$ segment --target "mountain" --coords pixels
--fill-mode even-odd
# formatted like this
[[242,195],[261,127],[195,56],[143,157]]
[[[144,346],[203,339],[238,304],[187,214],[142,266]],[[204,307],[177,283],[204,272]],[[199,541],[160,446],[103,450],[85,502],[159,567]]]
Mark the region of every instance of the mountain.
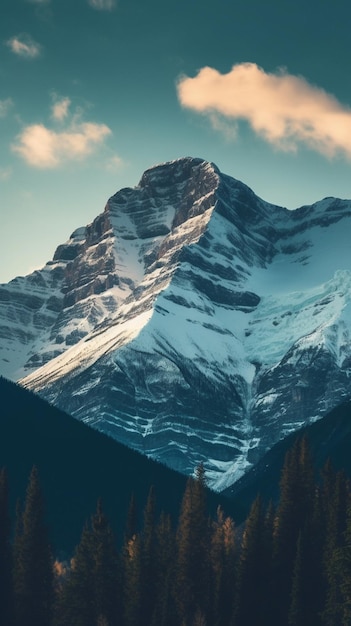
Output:
[[[132,494],[135,498],[139,520],[142,524],[142,511],[146,503],[150,487],[154,486],[158,513],[163,510],[171,515],[173,520],[177,519],[186,483],[186,477],[138,453],[91,428],[52,406],[34,394],[0,376],[0,399],[2,408],[0,416],[0,468],[7,467],[11,500],[11,513],[14,518],[17,498],[24,499],[28,478],[33,465],[37,465],[45,503],[46,515],[55,552],[71,556],[74,548],[78,542],[85,522],[95,511],[98,498],[102,498],[103,506],[115,531],[119,545],[123,541],[127,512]],[[209,509],[214,516],[219,504],[228,515],[235,515],[234,503],[208,490]]]
[[244,184],[220,172],[216,166],[201,159],[185,158],[147,169],[136,188],[123,189],[110,198],[103,212],[89,225],[75,231],[68,242],[58,247],[52,260],[41,270],[0,287],[1,371],[79,419],[135,449],[188,475],[203,460],[211,486],[219,490],[229,487],[275,443],[297,429],[320,418],[351,394],[350,296],[351,292],[351,265],[349,239],[351,224],[351,201],[330,198],[292,211],[262,201]]
[[276,444],[264,455],[256,465],[249,469],[245,475],[220,494],[232,499],[235,510],[235,519],[240,522],[247,516],[251,505],[258,492],[267,504],[271,501],[277,502],[279,498],[279,484],[286,454],[293,446],[297,438],[306,437],[314,465],[317,471],[316,475],[317,481],[320,480],[322,470],[326,462],[330,460],[335,471],[343,471],[350,479],[351,475],[351,459],[350,455],[351,443],[351,401],[349,399],[336,407],[321,419],[301,428],[298,432],[292,433]]

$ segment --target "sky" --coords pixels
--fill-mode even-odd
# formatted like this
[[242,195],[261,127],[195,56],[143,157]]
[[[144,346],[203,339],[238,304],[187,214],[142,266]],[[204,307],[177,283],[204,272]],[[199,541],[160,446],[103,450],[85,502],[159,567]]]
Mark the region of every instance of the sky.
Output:
[[109,197],[124,187],[137,185],[144,170],[156,164],[184,156],[201,157],[215,163],[221,171],[247,184],[264,200],[292,209],[331,196],[351,199],[351,85],[349,39],[351,4],[346,0],[266,0],[177,0],[0,0],[0,283],[28,273],[50,261],[58,244],[65,242],[76,228],[90,223],[103,209]]

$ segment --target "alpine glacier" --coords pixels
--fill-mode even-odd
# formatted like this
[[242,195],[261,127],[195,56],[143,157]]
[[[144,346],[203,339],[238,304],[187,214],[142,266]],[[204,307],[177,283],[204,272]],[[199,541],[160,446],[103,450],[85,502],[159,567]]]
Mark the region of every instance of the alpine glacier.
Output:
[[144,453],[189,475],[202,460],[211,486],[219,491],[229,486],[280,439],[304,424],[318,419],[351,393],[351,257],[350,253],[351,201],[329,198],[292,211],[264,202],[242,183],[220,172],[214,164],[190,156],[147,169],[136,188],[124,188],[109,199],[103,213],[87,226],[76,230],[66,244],[60,245],[48,265],[26,277],[19,277],[0,287],[0,373],[21,383],[77,418]]

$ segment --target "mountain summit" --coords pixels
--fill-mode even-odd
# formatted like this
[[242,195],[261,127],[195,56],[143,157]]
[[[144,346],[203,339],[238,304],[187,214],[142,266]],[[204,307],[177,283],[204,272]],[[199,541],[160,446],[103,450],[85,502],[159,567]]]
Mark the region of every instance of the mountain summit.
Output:
[[0,287],[0,372],[35,391],[60,408],[113,437],[185,473],[189,473],[203,460],[211,486],[221,491],[235,481],[277,441],[304,424],[318,419],[351,393],[351,259],[350,254],[351,202],[331,198],[291,211],[262,201],[246,185],[220,172],[214,164],[195,158],[184,158],[147,169],[137,187],[123,189],[110,198],[104,210],[93,223],[74,232],[68,242],[58,247],[52,260],[42,269]]

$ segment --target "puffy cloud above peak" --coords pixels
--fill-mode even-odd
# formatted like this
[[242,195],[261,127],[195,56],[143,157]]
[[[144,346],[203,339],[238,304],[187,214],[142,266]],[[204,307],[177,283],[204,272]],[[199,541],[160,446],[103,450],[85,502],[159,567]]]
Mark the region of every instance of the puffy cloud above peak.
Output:
[[41,54],[41,48],[40,44],[36,42],[32,39],[30,35],[26,34],[23,34],[12,37],[6,43],[6,44],[14,54],[24,58],[33,59],[37,57]]
[[116,5],[116,0],[88,0],[88,4],[93,8],[97,10],[103,10],[110,11],[114,9]]
[[207,115],[215,126],[219,115],[231,120],[246,120],[257,134],[276,147],[285,150],[296,150],[300,143],[330,157],[340,152],[351,159],[351,109],[341,104],[335,97],[316,86],[309,84],[304,78],[281,71],[275,74],[266,72],[254,63],[243,63],[233,66],[230,72],[222,74],[215,69],[208,67],[203,67],[193,79],[183,75],[177,83],[178,98],[182,106]]

